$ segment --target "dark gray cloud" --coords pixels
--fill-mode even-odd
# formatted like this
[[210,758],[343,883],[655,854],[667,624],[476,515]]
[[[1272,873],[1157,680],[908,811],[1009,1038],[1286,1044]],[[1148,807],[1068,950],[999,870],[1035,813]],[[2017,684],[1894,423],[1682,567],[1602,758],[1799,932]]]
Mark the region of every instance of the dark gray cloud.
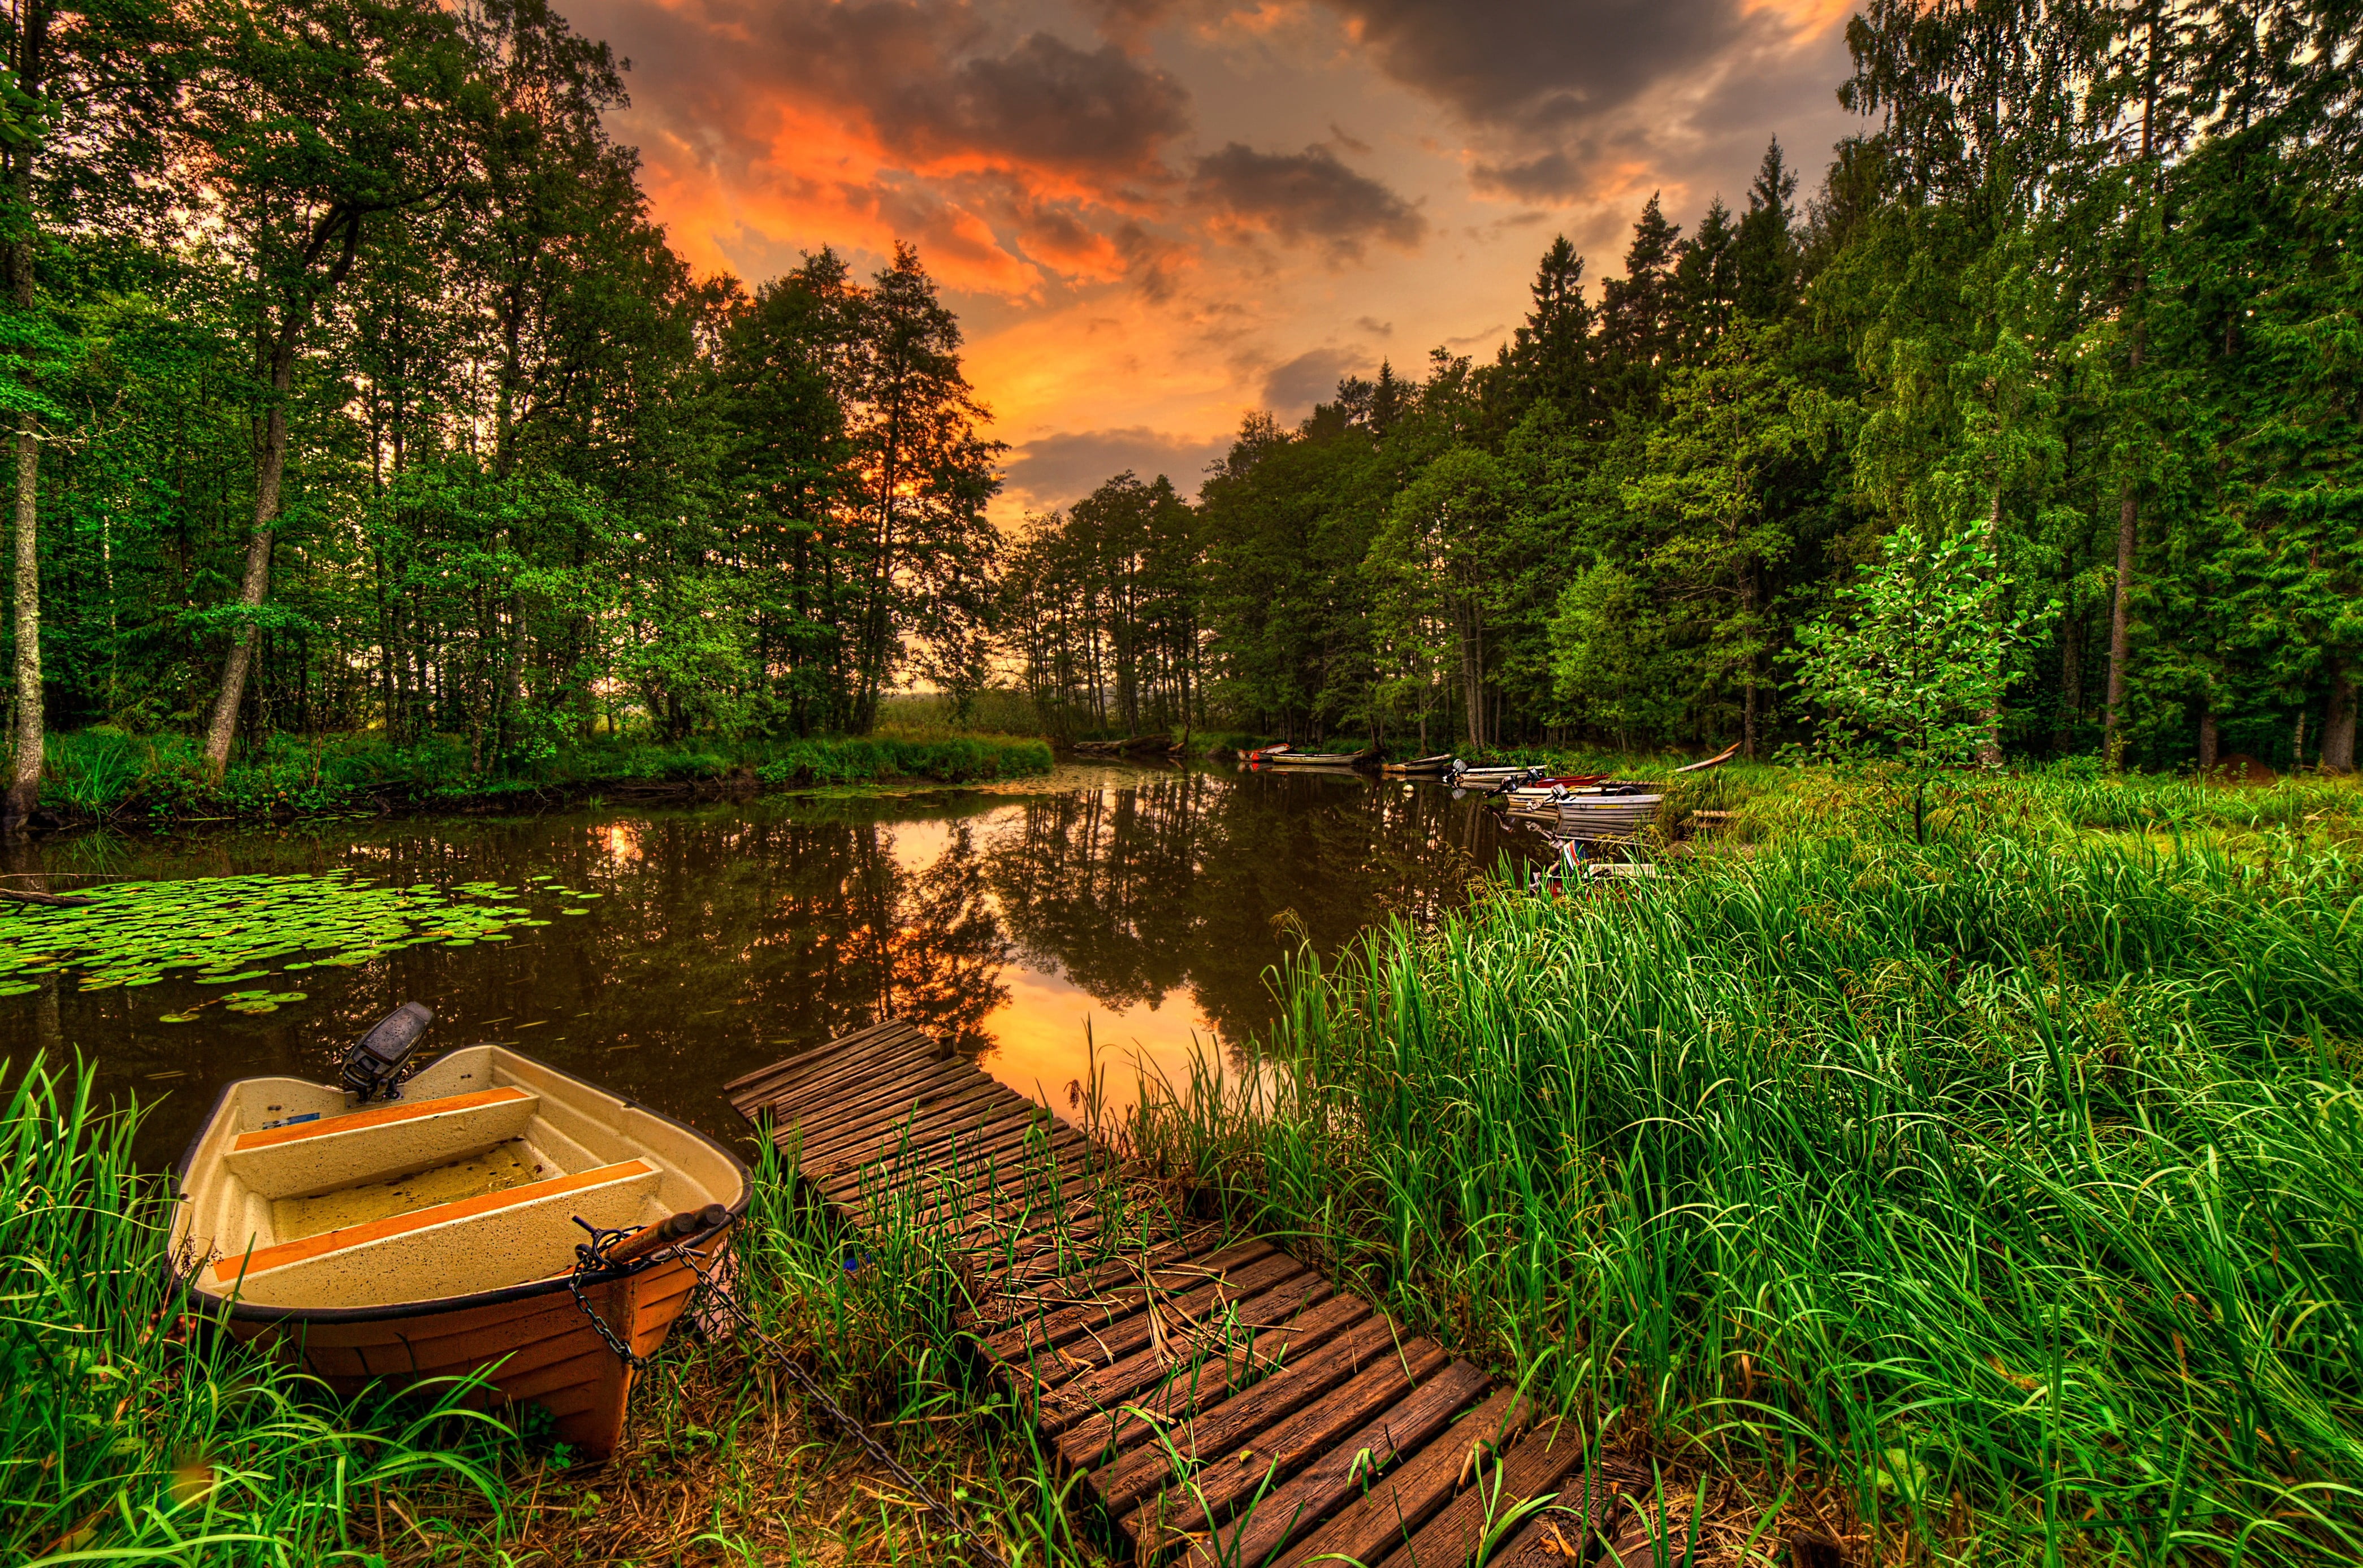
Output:
[[1161,143],[1189,128],[1189,94],[1178,80],[1160,70],[1142,66],[1112,43],[1087,53],[1049,34],[1035,33],[1004,54],[970,58],[937,78],[909,83],[897,95],[899,112],[880,125],[891,138],[898,124],[946,151],[976,150],[1052,166],[1137,169],[1154,160]]
[[1372,239],[1408,248],[1415,247],[1427,230],[1425,216],[1387,185],[1350,169],[1325,147],[1309,147],[1301,154],[1269,154],[1235,141],[1196,161],[1194,185],[1199,196],[1225,215],[1270,232],[1284,241],[1325,244],[1336,257],[1357,257]]
[[1184,496],[1194,495],[1206,467],[1228,450],[1229,437],[1205,440],[1166,434],[1143,426],[1053,434],[1018,446],[1006,465],[1008,489],[1020,502],[1038,511],[1062,506],[1084,496],[1112,476],[1129,469],[1146,480],[1163,473]]
[[1332,397],[1340,379],[1349,372],[1366,371],[1371,368],[1360,352],[1322,347],[1304,353],[1273,369],[1266,378],[1263,392],[1264,405],[1284,423],[1291,423],[1309,413],[1315,403]]
[[1755,26],[1736,0],[1326,0],[1354,22],[1365,47],[1388,75],[1447,104],[1470,123],[1533,129],[1563,125],[1626,104],[1670,76],[1719,55]]

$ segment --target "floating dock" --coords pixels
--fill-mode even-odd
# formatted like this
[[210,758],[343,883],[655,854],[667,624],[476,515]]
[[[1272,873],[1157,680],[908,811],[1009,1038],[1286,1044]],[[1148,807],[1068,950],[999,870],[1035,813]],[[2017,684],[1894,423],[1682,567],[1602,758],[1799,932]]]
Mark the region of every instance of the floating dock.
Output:
[[1647,1477],[1611,1459],[1589,1466],[1574,1429],[1537,1420],[1518,1393],[1393,1320],[1271,1242],[1227,1237],[1132,1199],[1114,1159],[1048,1109],[1015,1092],[904,1021],[892,1021],[784,1060],[725,1086],[738,1111],[768,1132],[799,1175],[857,1227],[916,1226],[954,1261],[969,1296],[963,1324],[1006,1389],[1143,1562],[1189,1563],[1193,1568],[1289,1568],[1323,1562],[1374,1568],[1461,1568],[1478,1554],[1500,1568],[1636,1568],[1677,1557],[1682,1528],[1646,1508]]

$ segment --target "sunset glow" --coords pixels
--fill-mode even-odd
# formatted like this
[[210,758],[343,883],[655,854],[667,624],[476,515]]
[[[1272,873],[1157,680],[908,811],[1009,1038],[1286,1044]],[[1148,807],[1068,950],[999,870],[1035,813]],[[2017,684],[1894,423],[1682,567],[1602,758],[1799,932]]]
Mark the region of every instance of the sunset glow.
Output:
[[825,244],[873,271],[899,239],[913,243],[966,325],[969,371],[1010,450],[1002,518],[1064,503],[1120,468],[1170,473],[1186,492],[1251,409],[1297,419],[1344,374],[1421,366],[1434,347],[1485,358],[1517,323],[1536,258],[1557,232],[1578,243],[1593,281],[1616,271],[1632,217],[1653,190],[1685,226],[1714,193],[1738,206],[1767,138],[1778,134],[1810,181],[1850,121],[1836,105],[1848,6],[1825,0],[1686,0],[1657,6],[1367,0],[594,0],[572,19],[631,61],[632,106],[614,117],[617,136],[639,146],[653,208],[693,266],[760,282]]

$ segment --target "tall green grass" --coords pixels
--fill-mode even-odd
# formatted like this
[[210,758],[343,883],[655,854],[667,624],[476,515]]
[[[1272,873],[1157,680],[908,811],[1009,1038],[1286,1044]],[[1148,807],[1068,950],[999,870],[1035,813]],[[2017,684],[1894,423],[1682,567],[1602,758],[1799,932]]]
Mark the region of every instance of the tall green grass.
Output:
[[[1394,1307],[1599,1423],[1736,1475],[1836,1477],[1872,1531],[1967,1562],[2363,1560],[2363,866],[2340,847],[2275,828],[2240,852],[1957,827],[1923,849],[1874,822],[1818,813],[1814,830],[1664,865],[1660,881],[1559,902],[1501,892],[1429,933],[1381,931],[1326,969],[1306,960],[1280,978],[1279,1074],[1200,1081],[1143,1105],[1131,1136],[1167,1170],[1210,1187],[1256,1227],[1298,1235]],[[2048,821],[2095,813],[2092,795],[2058,790]]]
[[364,1509],[426,1485],[455,1485],[491,1500],[499,1489],[487,1463],[498,1429],[456,1407],[465,1389],[455,1386],[398,1403],[339,1403],[311,1380],[252,1353],[193,1312],[165,1251],[171,1214],[165,1184],[137,1170],[128,1157],[134,1114],[94,1106],[88,1073],[56,1076],[39,1058],[15,1078],[0,1113],[0,1562],[41,1564],[93,1562],[286,1564],[363,1561],[352,1529]]
[[[46,1568],[85,1562],[168,1563],[212,1568],[484,1564],[494,1568],[645,1562],[732,1564],[947,1561],[940,1520],[878,1498],[900,1494],[742,1338],[706,1342],[678,1333],[636,1391],[625,1447],[607,1466],[567,1471],[571,1455],[531,1440],[533,1412],[495,1417],[465,1409],[466,1383],[341,1401],[317,1382],[239,1342],[194,1310],[167,1254],[171,1189],[128,1158],[136,1111],[95,1105],[87,1068],[54,1072],[39,1059],[14,1076],[0,1063],[0,1562]],[[764,1145],[747,1220],[734,1232],[736,1297],[942,1496],[956,1494],[1014,1563],[1079,1563],[1101,1560],[1056,1459],[982,1379],[960,1333],[964,1279],[921,1215],[902,1212],[871,1233],[849,1234]]]

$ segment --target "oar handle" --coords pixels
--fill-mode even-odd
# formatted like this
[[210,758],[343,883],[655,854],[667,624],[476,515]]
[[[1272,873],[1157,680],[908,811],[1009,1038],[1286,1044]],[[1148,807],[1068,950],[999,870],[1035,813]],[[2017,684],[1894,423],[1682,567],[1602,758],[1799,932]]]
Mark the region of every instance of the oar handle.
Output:
[[645,1227],[610,1248],[605,1257],[609,1265],[622,1264],[702,1232],[717,1228],[728,1220],[727,1209],[717,1202],[694,1210],[686,1210]]

